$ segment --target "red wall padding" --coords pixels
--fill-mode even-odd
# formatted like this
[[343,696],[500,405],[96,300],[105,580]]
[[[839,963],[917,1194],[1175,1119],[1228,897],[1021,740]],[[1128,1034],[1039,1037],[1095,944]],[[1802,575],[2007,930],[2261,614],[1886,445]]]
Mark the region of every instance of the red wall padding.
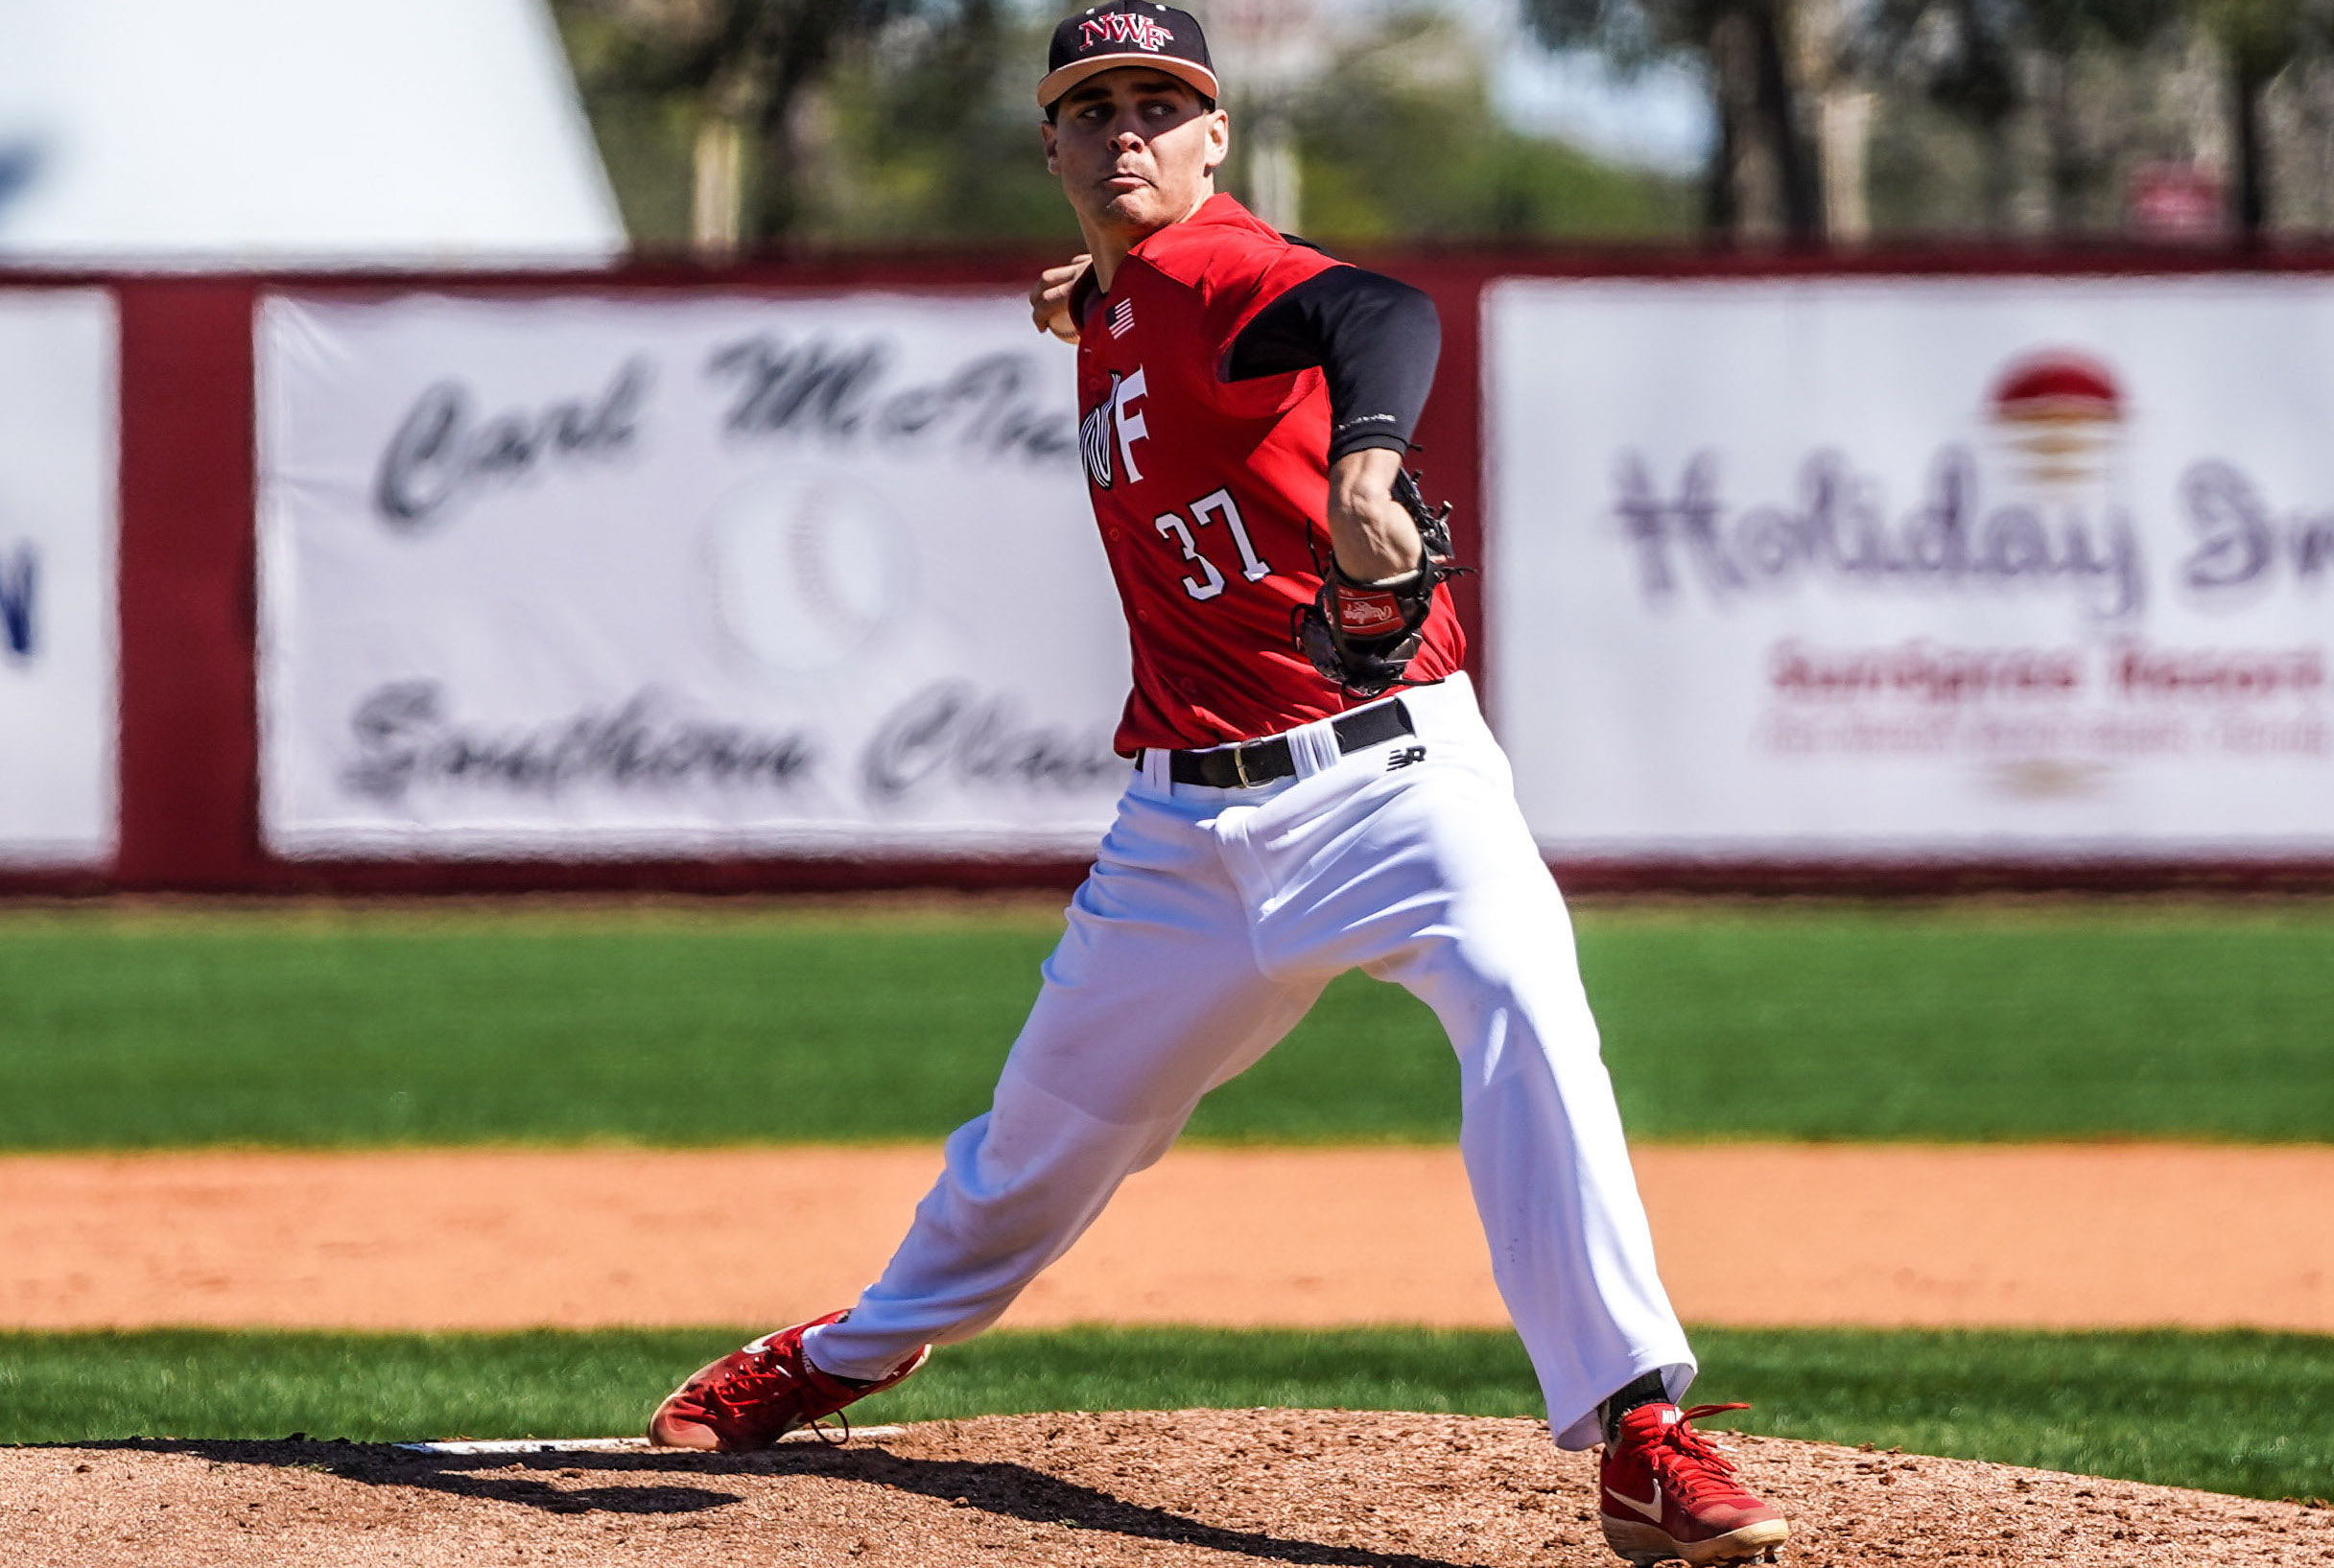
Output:
[[240,891],[265,884],[272,875],[258,841],[254,682],[254,456],[252,286],[241,280],[148,281],[118,289],[121,327],[121,838],[115,881],[126,890]]
[[[291,863],[265,854],[259,842],[255,680],[253,305],[271,286],[381,296],[418,289],[493,295],[983,285],[1019,293],[1049,256],[998,254],[770,262],[716,269],[669,265],[578,275],[15,276],[16,286],[105,285],[117,296],[121,322],[121,847],[112,875],[0,875],[0,892],[328,894],[590,890],[766,892],[905,887],[1071,887],[1084,868],[1069,861],[753,860],[620,863]],[[1471,251],[1372,258],[1437,296],[1446,337],[1438,386],[1418,433],[1428,494],[1456,503],[1454,535],[1463,559],[1481,559],[1479,297],[1489,279],[1506,275],[1649,276],[2334,270],[2334,256],[2166,251],[2048,257],[2008,251],[1859,256],[1624,254],[1590,258]],[[1709,893],[1943,892],[1999,887],[2334,889],[2334,862],[2265,864],[1752,865],[1678,863],[1558,867],[1574,891],[1662,889]],[[1483,678],[1480,578],[1454,584],[1477,679]]]

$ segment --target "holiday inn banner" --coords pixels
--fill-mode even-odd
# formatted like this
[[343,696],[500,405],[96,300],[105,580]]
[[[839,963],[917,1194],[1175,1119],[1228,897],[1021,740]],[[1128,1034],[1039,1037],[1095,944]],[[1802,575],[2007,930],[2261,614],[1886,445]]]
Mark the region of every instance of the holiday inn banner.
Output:
[[1487,612],[1495,711],[1535,833],[1553,855],[1858,858],[2334,854],[2334,279],[2027,279],[1639,282],[1505,280],[1486,295]]

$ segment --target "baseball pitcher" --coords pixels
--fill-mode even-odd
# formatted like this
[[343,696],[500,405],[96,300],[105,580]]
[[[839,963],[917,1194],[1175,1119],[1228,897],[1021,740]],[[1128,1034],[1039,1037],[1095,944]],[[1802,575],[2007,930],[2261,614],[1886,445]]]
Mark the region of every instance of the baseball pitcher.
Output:
[[1462,1150],[1500,1290],[1536,1369],[1558,1443],[1603,1446],[1599,1512],[1612,1547],[1633,1562],[1736,1563],[1772,1552],[1788,1529],[1691,1422],[1720,1407],[1678,1408],[1697,1365],[1662,1285],[1564,905],[1513,799],[1511,774],[1461,668],[1463,640],[1444,581],[1455,569],[1442,514],[1425,504],[1402,463],[1432,380],[1440,329],[1427,296],[1277,233],[1214,186],[1230,136],[1206,44],[1192,16],[1150,0],[1113,0],[1060,23],[1037,94],[1045,156],[1082,229],[1088,256],[1046,277],[1031,298],[1038,324],[1077,344],[1080,441],[1094,512],[1129,624],[1134,682],[1116,738],[1131,765],[1123,797],[986,1112],[950,1137],[941,1173],[882,1276],[850,1308],[767,1335],[692,1375],[652,1416],[654,1441],[718,1451],[753,1449],[905,1378],[939,1345],[977,1335],[1083,1232],[1127,1176],[1161,1158],[1204,1093],[1253,1065],[1299,1020],[1330,979],[1353,968],[1408,988],[1436,1013],[1462,1065]]

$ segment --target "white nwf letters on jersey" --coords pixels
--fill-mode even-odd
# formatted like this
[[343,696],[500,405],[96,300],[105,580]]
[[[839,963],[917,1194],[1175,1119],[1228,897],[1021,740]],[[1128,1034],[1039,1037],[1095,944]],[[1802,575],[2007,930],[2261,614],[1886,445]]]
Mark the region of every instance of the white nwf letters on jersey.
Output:
[[1132,446],[1135,440],[1147,438],[1147,425],[1143,414],[1129,408],[1134,401],[1146,395],[1147,389],[1144,371],[1140,365],[1132,374],[1121,379],[1114,378],[1113,402],[1118,447],[1130,481],[1141,481],[1142,475],[1135,461]]
[[1091,479],[1099,490],[1114,487],[1113,440],[1130,481],[1139,482],[1143,479],[1131,447],[1136,440],[1148,438],[1145,416],[1129,406],[1147,394],[1144,371],[1140,367],[1129,376],[1113,371],[1111,387],[1101,402],[1084,415],[1080,427],[1080,449]]
[[1114,479],[1109,429],[1112,402],[1107,394],[1104,400],[1085,414],[1080,424],[1080,450],[1091,480],[1096,488],[1106,490],[1113,486]]

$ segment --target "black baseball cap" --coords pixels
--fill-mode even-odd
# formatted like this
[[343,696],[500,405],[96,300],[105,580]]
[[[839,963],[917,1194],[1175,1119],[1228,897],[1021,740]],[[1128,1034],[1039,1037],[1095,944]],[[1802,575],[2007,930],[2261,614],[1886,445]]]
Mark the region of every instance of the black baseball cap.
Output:
[[1145,64],[1185,82],[1212,102],[1221,95],[1200,25],[1191,13],[1149,0],[1109,0],[1063,20],[1054,31],[1049,53],[1048,73],[1037,86],[1040,108],[1049,108],[1079,82],[1102,71]]

